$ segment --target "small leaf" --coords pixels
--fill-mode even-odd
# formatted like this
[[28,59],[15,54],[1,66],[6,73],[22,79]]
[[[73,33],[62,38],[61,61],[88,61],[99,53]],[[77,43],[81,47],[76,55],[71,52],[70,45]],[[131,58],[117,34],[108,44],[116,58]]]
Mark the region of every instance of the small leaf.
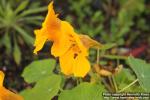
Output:
[[23,38],[24,38],[25,42],[29,44],[33,44],[34,40],[33,37],[28,34],[25,30],[20,27],[16,25],[12,26],[14,27],[16,31],[18,31]]
[[85,47],[89,49],[90,48],[96,48],[97,49],[102,47],[102,44],[90,38],[89,36],[85,35],[79,35],[81,40]]
[[11,53],[11,49],[12,49],[11,45],[11,41],[9,36],[7,32],[6,32],[2,40],[2,41],[6,48],[6,51],[8,54]]
[[135,80],[135,77],[134,77],[129,69],[123,68],[123,70],[119,73],[115,75],[115,79],[118,85],[118,88],[121,89],[123,88]]
[[43,12],[47,10],[47,7],[42,7],[38,8],[40,7],[36,8],[30,9],[24,11],[24,12],[19,15],[19,17],[29,16],[27,15],[29,15],[38,13]]
[[61,80],[61,76],[55,75],[50,75],[52,76],[43,77],[43,79],[39,80],[33,89],[28,89],[22,92],[21,94],[24,98],[26,100],[50,100],[56,95],[57,95],[58,92],[60,88]]
[[44,77],[51,75],[53,72],[54,66],[55,68],[56,61],[52,59],[44,59],[46,60],[42,60],[34,61],[26,67],[22,75],[24,78],[26,82],[30,83],[35,82]]
[[34,16],[24,17],[21,19],[28,22],[30,21],[39,20],[43,20],[45,18],[42,16],[36,16],[38,15]]
[[19,5],[15,11],[15,13],[17,13],[23,10],[28,6],[29,0],[26,0],[24,1]]
[[14,59],[17,64],[20,64],[21,58],[21,52],[16,42],[14,42],[14,46],[13,55]]
[[105,50],[113,48],[113,47],[117,45],[113,43],[107,43],[109,44],[105,44],[101,46],[100,50]]
[[105,91],[102,85],[98,84],[87,83],[85,82],[86,83],[82,83],[76,87],[71,90],[65,90],[61,92],[59,96],[59,100],[100,100],[104,99],[102,97],[102,92],[106,92]]
[[143,60],[131,57],[129,57],[128,60],[129,64],[137,76],[138,79],[140,84],[144,90],[149,91],[150,93],[150,74],[149,76],[150,68],[150,64],[148,64]]

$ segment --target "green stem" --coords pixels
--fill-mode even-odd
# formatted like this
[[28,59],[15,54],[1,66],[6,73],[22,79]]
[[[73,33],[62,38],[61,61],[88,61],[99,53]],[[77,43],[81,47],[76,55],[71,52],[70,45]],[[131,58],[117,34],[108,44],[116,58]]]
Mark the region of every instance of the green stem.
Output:
[[135,80],[131,83],[119,91],[120,92],[122,92],[133,85],[139,80],[137,79]]
[[108,86],[108,84],[103,78],[102,81],[107,89],[109,90],[107,91],[113,92],[112,88],[111,88],[109,84]]
[[[115,78],[116,77],[112,76],[112,79],[114,86],[116,93],[118,90],[118,88],[116,83]],[[118,67],[120,63],[118,58],[117,60],[117,67]]]
[[114,87],[111,76],[108,76],[108,79],[113,90],[114,90]]
[[125,60],[129,57],[126,56],[122,56],[114,55],[102,55],[100,56],[105,58],[112,59],[116,59]]
[[81,84],[80,83],[80,78],[77,77],[76,79],[77,81],[77,85]]
[[118,88],[116,83],[115,78],[116,77],[112,76],[112,80],[115,88],[116,93],[118,90]]
[[77,79],[79,80],[79,83],[82,83],[83,82],[82,78]]
[[100,54],[100,52],[98,48],[97,51],[97,55],[96,64],[99,64]]

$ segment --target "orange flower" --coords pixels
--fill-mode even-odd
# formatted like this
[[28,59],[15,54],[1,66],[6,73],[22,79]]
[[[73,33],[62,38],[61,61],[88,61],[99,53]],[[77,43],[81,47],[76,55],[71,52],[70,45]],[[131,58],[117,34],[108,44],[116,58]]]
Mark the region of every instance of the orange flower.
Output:
[[[72,30],[74,29],[72,28],[67,24],[69,23],[66,23],[57,18],[57,16],[54,11],[53,8],[53,3],[52,1],[48,7],[48,13],[46,17],[44,23],[43,21],[42,27],[41,29],[35,30],[36,40],[35,39],[35,44],[34,44],[36,48],[35,47],[34,53],[36,53],[43,48],[44,43],[48,40],[53,41],[54,43],[52,47],[51,52],[55,57],[57,57],[61,55],[66,52],[66,50],[70,47],[67,34],[71,29]],[[68,30],[69,28],[70,30]],[[69,31],[66,31],[67,30]]]
[[46,17],[44,23],[43,21],[42,27],[41,29],[35,30],[36,39],[35,42],[35,48],[34,53],[36,53],[43,48],[43,46],[47,40],[54,42],[51,48],[51,54],[55,56],[55,57],[59,57],[59,58],[61,69],[62,72],[67,75],[74,74],[74,76],[80,77],[84,77],[90,69],[90,64],[88,60],[87,59],[88,54],[87,50],[88,51],[81,41],[79,36],[76,32],[75,34],[73,27],[66,21],[63,21],[57,18],[57,14],[56,16],[54,9],[53,11],[53,2],[51,2],[48,7],[48,13]]
[[8,90],[4,87],[3,86],[4,74],[1,70],[0,72],[0,100],[22,100],[24,99],[20,96]]

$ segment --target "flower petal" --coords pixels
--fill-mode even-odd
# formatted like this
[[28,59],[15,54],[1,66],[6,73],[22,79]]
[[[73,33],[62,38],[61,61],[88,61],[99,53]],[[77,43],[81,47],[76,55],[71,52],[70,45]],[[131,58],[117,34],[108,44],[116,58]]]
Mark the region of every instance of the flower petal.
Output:
[[80,36],[76,33],[75,32],[74,38],[77,44],[76,44],[79,48],[81,51],[81,52],[84,56],[88,56],[88,51],[87,53],[88,50],[83,44],[81,40],[80,41]]
[[21,96],[14,93],[10,91],[3,87],[0,87],[0,99],[3,100],[23,100],[23,98]]
[[3,72],[1,70],[0,73],[0,87],[3,86],[4,76],[5,76]]
[[3,84],[4,76],[5,76],[3,72],[1,70],[0,73],[0,100],[22,100],[24,99],[20,96],[8,90],[4,87],[3,88]]
[[49,4],[48,8],[48,12],[46,17],[42,25],[42,27],[46,27],[49,31],[53,30],[57,30],[60,29],[60,25],[61,21],[57,18],[58,14],[55,14],[55,12],[53,8],[53,1]]
[[90,64],[88,60],[83,54],[75,55],[76,53],[72,50],[74,49],[71,49],[67,51],[64,55],[59,57],[60,64],[61,70],[65,75],[69,75],[74,74],[74,76],[79,77],[83,77],[89,72],[90,68]]
[[48,37],[46,34],[46,31],[43,29],[39,30],[36,30],[34,31],[36,36],[36,39],[34,45],[35,46],[34,53],[37,54],[37,52],[41,50],[43,48],[44,44],[46,41]]
[[74,76],[79,77],[83,77],[89,72],[90,68],[90,64],[88,60],[84,55],[80,54],[79,54],[75,60],[74,66],[73,69]]
[[55,32],[55,37],[54,42],[51,49],[51,54],[55,56],[56,57],[61,56],[71,47],[72,43],[71,44],[69,34],[73,33],[74,31],[71,25],[68,23],[64,21],[61,21],[61,31]]
[[75,55],[73,53],[70,49],[69,51],[64,54],[64,55],[59,57],[60,66],[61,68],[61,72],[62,72],[66,75],[74,74],[73,73],[73,68],[74,60],[73,56]]

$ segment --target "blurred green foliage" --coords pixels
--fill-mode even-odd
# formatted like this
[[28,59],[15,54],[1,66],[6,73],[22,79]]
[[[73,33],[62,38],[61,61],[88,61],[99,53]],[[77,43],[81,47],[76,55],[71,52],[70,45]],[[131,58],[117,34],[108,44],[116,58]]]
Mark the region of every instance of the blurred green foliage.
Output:
[[91,6],[92,0],[70,0],[68,1],[70,5],[69,8],[72,13],[73,11],[73,15],[69,15],[65,18],[75,24],[77,26],[79,33],[82,33],[87,34],[92,37],[93,37],[101,33],[104,26],[103,27],[104,18],[104,14],[103,16],[102,11],[98,10],[100,11],[93,11],[92,7]]
[[[138,44],[136,43],[140,41],[142,43],[137,45],[140,45],[144,42],[139,39],[145,36],[144,43],[145,41],[149,43],[149,29],[150,25],[148,22],[149,19],[145,16],[149,16],[150,12],[148,8],[148,5],[146,5],[147,0],[69,0],[67,6],[69,12],[66,16],[65,19],[71,22],[76,28],[78,32],[79,33],[86,34],[95,39],[107,45],[114,43],[115,44],[114,48],[119,48],[119,46],[135,46],[132,44]],[[90,60],[93,61],[95,60],[96,51],[90,50]]]
[[[147,31],[149,26],[146,23],[146,18],[145,20],[142,16],[142,14],[146,12],[145,3],[145,1],[143,0],[113,0],[88,0],[69,0],[69,9],[72,13],[66,17],[67,20],[73,23],[77,26],[77,31],[78,29],[79,33],[84,33],[96,38],[98,40],[100,40],[106,43],[110,42],[114,42],[118,44],[119,45],[124,45],[125,43],[125,36],[129,35],[128,38],[129,36],[130,43],[138,36],[141,31]],[[138,30],[133,30],[133,27],[135,28]],[[97,36],[101,37],[99,38],[95,37]],[[136,17],[136,21],[135,19]]]
[[0,37],[1,35],[0,42],[0,46],[1,48],[4,46],[6,50],[7,56],[13,56],[16,63],[19,64],[21,60],[21,54],[24,52],[18,47],[25,46],[23,45],[27,44],[32,47],[34,41],[33,34],[32,35],[35,26],[38,25],[40,25],[44,17],[39,14],[47,9],[47,7],[40,7],[40,5],[37,1],[37,3],[30,3],[30,1],[29,0],[17,1],[19,2],[12,0],[0,0]]

